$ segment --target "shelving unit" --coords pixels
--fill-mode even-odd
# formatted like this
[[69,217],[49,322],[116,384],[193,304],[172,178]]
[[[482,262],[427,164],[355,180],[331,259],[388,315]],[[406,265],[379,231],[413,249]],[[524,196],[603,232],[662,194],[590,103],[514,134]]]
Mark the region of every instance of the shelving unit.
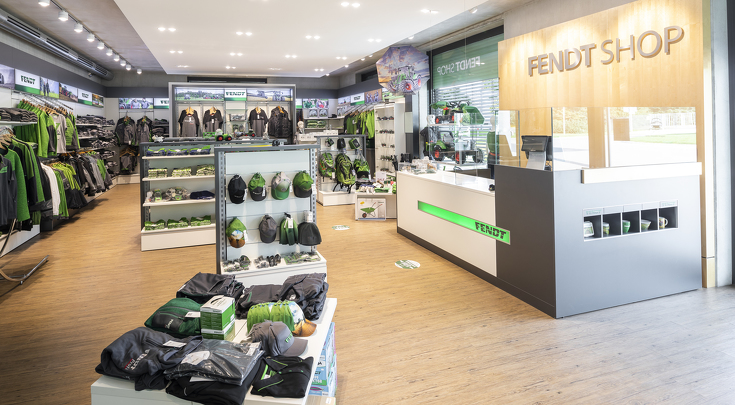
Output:
[[6,121],[0,121],[0,126],[20,126],[35,125],[38,123],[36,122],[26,122]]
[[170,201],[147,203],[143,203],[143,207],[155,207],[175,205],[201,204],[206,203],[212,203],[216,201],[214,199],[204,200],[193,200],[189,199],[191,200]]
[[[308,215],[316,224],[316,192],[308,198],[298,198],[292,192],[287,199],[279,200],[272,198],[271,180],[278,172],[282,172],[292,180],[299,171],[306,170],[314,180],[317,174],[316,163],[317,145],[288,145],[277,147],[255,147],[215,148],[216,164],[216,180],[217,265],[218,273],[222,273],[223,264],[244,254],[253,261],[260,256],[283,255],[296,252],[316,252],[316,247],[298,245],[281,245],[277,240],[271,243],[265,243],[260,240],[259,225],[264,215],[271,215],[278,225],[284,217],[284,213],[288,213],[298,224],[306,221]],[[231,202],[227,193],[227,186],[232,177],[239,174],[247,184],[256,172],[261,174],[266,181],[267,197],[262,201],[254,201],[248,193],[243,203],[237,204]],[[282,275],[310,272],[326,272],[326,261],[320,256],[321,261],[289,265],[282,260],[278,266],[258,269],[251,263],[249,270],[231,273],[240,278],[252,278],[276,272]],[[246,226],[248,240],[242,248],[235,248],[230,245],[225,234],[226,228],[234,218],[238,218]]]
[[[317,159],[317,163],[321,153],[331,153],[334,159],[341,152],[337,148],[337,139],[341,138],[344,139],[347,147],[344,151],[350,158],[353,162],[361,154],[364,159],[366,150],[365,148],[366,135],[338,135],[333,133],[314,136],[317,140],[316,144],[318,148]],[[345,205],[354,204],[356,200],[354,187],[351,193],[340,190],[335,191],[334,188],[337,183],[335,179],[326,179],[317,174],[315,178],[317,185],[317,202],[324,206]],[[360,143],[360,149],[351,149],[349,146],[349,139],[357,138]],[[327,146],[326,140],[331,137],[335,142],[332,147]]]
[[208,179],[216,177],[213,175],[207,175],[205,176],[201,176],[179,177],[175,177],[153,178],[143,178],[142,181],[172,181],[187,180],[204,179]]
[[[404,123],[405,103],[393,103],[389,104],[378,104],[374,106],[375,126],[375,171],[384,171],[394,175],[396,171],[392,159],[400,160],[400,155],[406,152],[406,146],[404,132]],[[393,116],[393,119],[384,120]]]
[[[615,238],[677,230],[678,226],[678,201],[655,202],[603,208],[585,209],[583,213],[583,220],[593,223],[594,235],[584,238],[584,242],[600,240],[606,240]],[[623,220],[630,221],[630,228],[626,233],[623,228]],[[659,227],[659,218],[663,218],[668,221],[664,228]],[[610,226],[609,234],[604,234],[603,227],[604,222]],[[645,229],[641,224],[645,220],[650,221],[649,229]]]

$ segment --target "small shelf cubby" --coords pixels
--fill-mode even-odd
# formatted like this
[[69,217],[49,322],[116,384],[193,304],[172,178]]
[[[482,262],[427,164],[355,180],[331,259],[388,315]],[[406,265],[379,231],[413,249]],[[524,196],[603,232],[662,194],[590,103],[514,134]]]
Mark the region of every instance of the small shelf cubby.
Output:
[[630,226],[627,233],[623,233],[623,235],[627,235],[640,233],[640,211],[636,210],[637,211],[627,211],[622,213],[622,219],[630,222]]
[[659,208],[659,212],[658,216],[664,218],[668,221],[664,229],[673,229],[678,228],[678,206],[673,206],[663,207],[664,203],[662,203],[662,208]]
[[622,236],[622,227],[621,212],[616,213],[604,214],[602,218],[603,223],[607,223],[609,226],[609,234],[605,234],[603,228],[603,237]]
[[[594,234],[593,236],[585,237],[585,240],[597,239],[602,238],[603,233],[602,230],[602,212],[601,208],[596,210],[585,210],[584,222],[590,222],[593,224]],[[581,230],[583,231],[583,227]]]
[[650,221],[650,225],[647,230],[644,230],[644,226],[645,225],[641,224],[641,232],[652,232],[658,230],[658,209],[645,209],[641,211],[641,221],[647,220]]

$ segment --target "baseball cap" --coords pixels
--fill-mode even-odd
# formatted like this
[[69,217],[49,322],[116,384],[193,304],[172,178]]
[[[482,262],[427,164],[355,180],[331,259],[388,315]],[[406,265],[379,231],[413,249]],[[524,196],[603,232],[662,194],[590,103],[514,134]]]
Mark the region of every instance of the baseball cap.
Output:
[[294,301],[280,301],[276,302],[270,302],[258,304],[251,307],[247,314],[247,325],[249,332],[256,325],[265,321],[282,322],[292,331],[294,336],[303,337],[311,336],[316,330],[316,324],[311,321],[306,319],[301,308]]
[[244,224],[237,218],[234,218],[230,223],[226,229],[226,235],[231,246],[235,248],[240,248],[244,246],[248,239],[247,236],[247,230]]
[[291,181],[283,172],[279,172],[273,177],[271,185],[271,191],[273,198],[279,200],[283,200],[289,197]]
[[250,336],[253,342],[261,342],[261,345],[266,354],[270,356],[288,356],[290,357],[302,355],[306,350],[308,344],[307,340],[303,339],[295,338],[287,325],[282,322],[273,322],[269,320],[254,325],[250,332]]
[[298,243],[305,246],[314,246],[319,245],[322,241],[321,235],[319,230],[316,224],[312,222],[303,222],[298,225]]
[[274,219],[269,215],[265,215],[262,219],[259,226],[260,236],[261,242],[268,243],[272,243],[276,238],[278,227],[278,225]]
[[236,204],[240,204],[244,202],[245,196],[246,184],[240,175],[236,175],[228,182],[228,189],[229,195],[231,202]]
[[294,178],[293,183],[294,189],[294,193],[296,197],[303,198],[309,198],[312,194],[312,185],[314,182],[310,175],[305,171],[300,171]]
[[255,173],[250,180],[248,185],[248,189],[250,193],[251,198],[255,201],[261,201],[265,199],[267,195],[267,192],[265,186],[265,181],[260,173]]

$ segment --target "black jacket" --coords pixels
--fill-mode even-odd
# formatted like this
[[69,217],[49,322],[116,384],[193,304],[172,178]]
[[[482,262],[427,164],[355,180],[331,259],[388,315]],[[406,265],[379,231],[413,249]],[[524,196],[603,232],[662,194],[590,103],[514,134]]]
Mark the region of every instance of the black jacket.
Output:
[[223,124],[223,120],[222,115],[220,110],[216,110],[214,114],[211,113],[209,109],[205,113],[202,121],[205,127],[205,132],[214,132],[218,129],[222,129]]
[[200,272],[184,284],[177,292],[176,297],[178,298],[185,297],[193,300],[200,304],[204,304],[215,296],[222,295],[238,299],[242,293],[244,288],[242,283],[236,281],[234,275],[225,275],[206,273]]
[[[181,134],[183,126],[184,119],[187,115],[187,114],[186,110],[182,110],[182,111],[178,120],[179,125],[180,123],[179,134]],[[197,134],[199,134],[200,124],[197,111],[195,110],[194,109],[193,114],[195,120],[197,132]]]
[[270,396],[286,398],[302,398],[306,395],[309,388],[313,363],[313,357],[302,359],[298,357],[276,356],[278,357],[268,357],[261,361],[260,367],[253,384],[252,394],[263,396]]
[[256,120],[262,120],[267,122],[268,121],[268,117],[265,111],[266,110],[261,109],[259,114],[256,109],[253,109],[249,114],[248,121],[250,129],[251,128],[253,128],[253,122]]
[[268,135],[272,138],[289,138],[293,136],[292,127],[292,122],[287,111],[283,110],[279,107],[275,107],[271,112],[270,118],[268,122]]
[[135,381],[135,391],[146,389],[163,389],[167,385],[163,372],[176,366],[190,353],[202,343],[202,336],[195,336],[182,339],[177,339],[167,334],[143,327],[139,327],[124,334],[103,350],[100,363],[95,369],[96,373]]
[[137,143],[150,142],[151,138],[152,127],[153,123],[149,117],[143,117],[137,121],[136,126],[136,137]]

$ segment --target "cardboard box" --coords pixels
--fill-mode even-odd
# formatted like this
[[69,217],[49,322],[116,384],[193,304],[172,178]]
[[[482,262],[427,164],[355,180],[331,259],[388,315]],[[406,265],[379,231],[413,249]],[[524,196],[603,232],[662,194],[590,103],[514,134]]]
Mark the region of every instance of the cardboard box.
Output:
[[319,386],[328,386],[329,383],[332,376],[336,371],[336,355],[335,355],[332,362],[322,366],[317,366],[314,377],[312,381],[312,386],[316,385]]
[[224,340],[233,341],[235,336],[235,323],[233,319],[224,329],[208,329],[202,328],[201,332],[204,339],[209,339]]
[[336,400],[334,397],[320,396],[309,396],[307,399],[306,405],[336,405]]
[[336,369],[336,363],[335,367],[330,379],[329,384],[325,386],[316,385],[312,384],[309,391],[309,396],[317,396],[336,397],[337,374]]
[[219,330],[223,330],[227,328],[227,326],[235,320],[235,302],[234,298],[222,296],[215,296],[200,308],[200,321],[202,330],[206,329]]
[[317,367],[326,367],[327,365],[331,365],[334,361],[334,356],[336,352],[335,333],[335,324],[331,322],[330,328],[319,358],[317,362]]

